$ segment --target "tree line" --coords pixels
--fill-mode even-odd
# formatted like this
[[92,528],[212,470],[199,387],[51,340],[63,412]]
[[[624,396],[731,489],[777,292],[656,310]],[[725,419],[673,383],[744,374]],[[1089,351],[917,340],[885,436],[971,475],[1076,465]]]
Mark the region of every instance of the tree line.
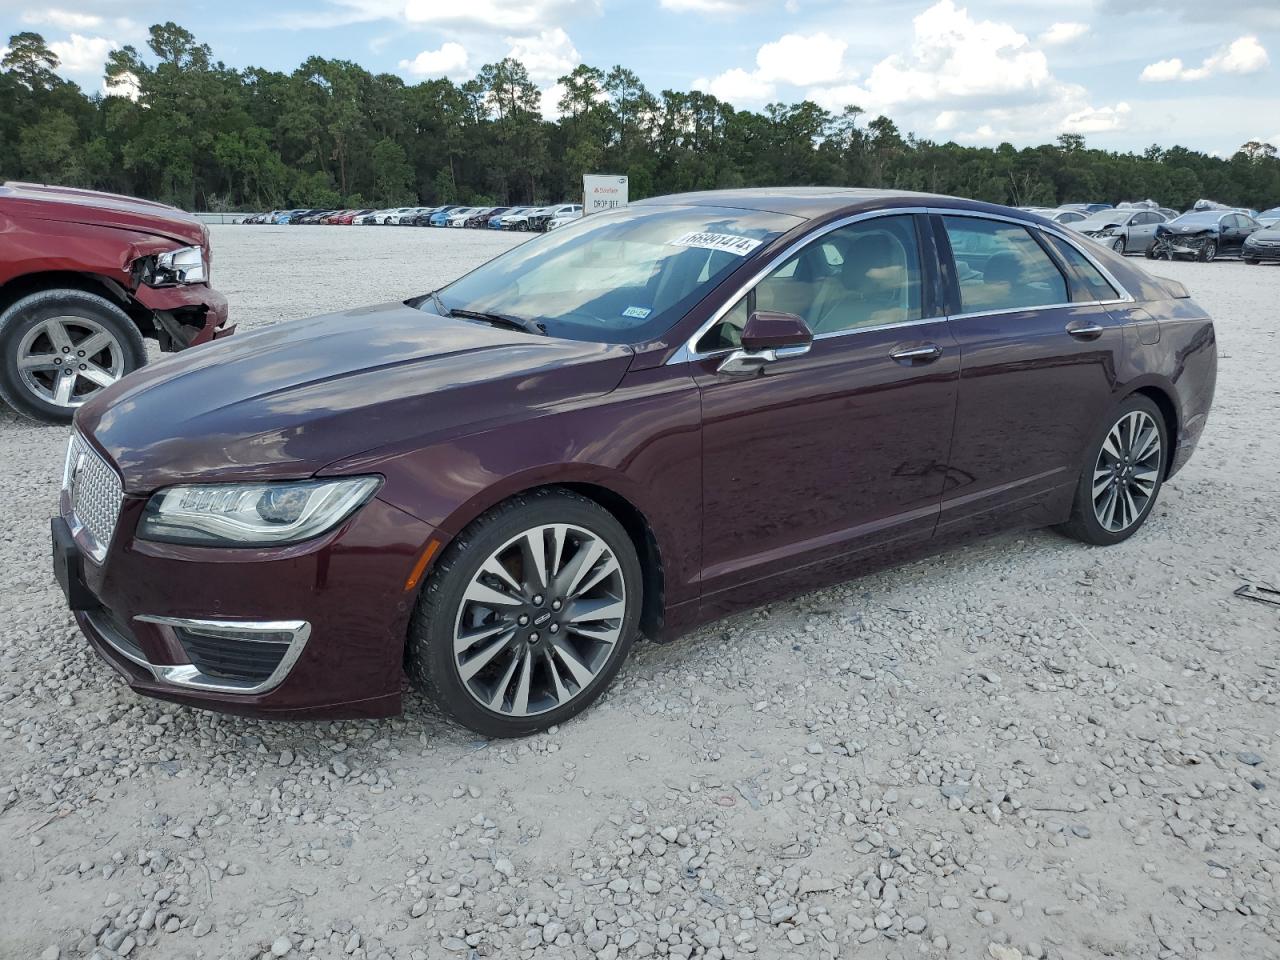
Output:
[[1062,134],[1051,144],[1025,148],[964,146],[905,135],[888,116],[869,117],[855,105],[833,113],[811,102],[769,104],[763,111],[738,110],[703,91],[650,91],[629,68],[580,65],[560,80],[559,120],[544,119],[540,91],[519,61],[510,58],[486,65],[466,83],[437,78],[410,85],[391,73],[373,74],[349,61],[311,57],[290,73],[224,65],[186,29],[170,22],[150,27],[147,56],[130,46],[112,52],[105,66],[105,94],[89,94],[57,75],[58,60],[39,33],[16,33],[0,63],[0,177],[103,189],[208,210],[461,203],[504,204],[556,202],[579,197],[583,172],[627,174],[632,198],[690,190],[763,185],[860,185],[953,194],[1018,206],[1153,198],[1183,210],[1202,197],[1259,209],[1280,203],[1280,159],[1273,144],[1246,142],[1229,160],[1176,146],[1128,154],[1089,148],[1079,134]]

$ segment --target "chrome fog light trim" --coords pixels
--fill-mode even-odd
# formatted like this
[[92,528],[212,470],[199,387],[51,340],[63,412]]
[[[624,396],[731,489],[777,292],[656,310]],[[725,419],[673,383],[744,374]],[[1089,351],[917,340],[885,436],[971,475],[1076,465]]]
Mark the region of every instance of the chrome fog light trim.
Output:
[[208,637],[218,637],[252,643],[287,644],[286,651],[267,679],[256,683],[211,676],[202,672],[195,664],[160,665],[147,663],[146,667],[158,681],[176,686],[210,691],[248,695],[264,693],[279,685],[289,673],[299,658],[311,633],[311,624],[301,620],[277,621],[239,621],[184,618],[150,615],[134,616],[134,621],[153,624]]

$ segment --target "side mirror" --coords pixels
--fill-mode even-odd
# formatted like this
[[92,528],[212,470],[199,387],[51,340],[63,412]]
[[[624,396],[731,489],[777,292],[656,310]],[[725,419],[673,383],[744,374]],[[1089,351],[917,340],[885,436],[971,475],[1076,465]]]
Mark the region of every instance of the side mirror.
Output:
[[809,352],[814,336],[802,318],[794,314],[761,311],[752,313],[742,331],[740,348],[729,354],[716,369],[719,374],[739,376],[753,376],[770,364],[778,361],[801,356]]

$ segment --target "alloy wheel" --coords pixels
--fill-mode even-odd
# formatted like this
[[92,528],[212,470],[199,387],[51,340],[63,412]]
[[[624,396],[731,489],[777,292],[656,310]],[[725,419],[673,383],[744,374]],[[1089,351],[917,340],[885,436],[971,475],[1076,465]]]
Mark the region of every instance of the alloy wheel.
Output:
[[100,390],[116,382],[125,373],[125,353],[122,345],[113,333],[94,319],[78,316],[59,316],[46,319],[32,327],[23,337],[18,347],[17,368],[23,385],[39,399],[60,407],[71,408],[79,406]]
[[1136,410],[1125,414],[1111,429],[1103,443],[1094,468],[1092,493],[1095,516],[1101,526],[1110,533],[1120,533],[1135,524],[1143,515],[1157,488],[1162,453],[1159,427],[1153,418],[1143,410]]
[[580,525],[556,523],[536,526],[507,541],[487,558],[470,581],[460,603],[454,627],[454,661],[458,675],[471,697],[488,710],[510,717],[528,717],[561,707],[581,694],[603,670],[621,636],[627,607],[625,580],[618,558],[601,536]]
[[1112,244],[1112,249],[1119,254],[1124,254],[1126,247],[1124,237],[1117,237]]

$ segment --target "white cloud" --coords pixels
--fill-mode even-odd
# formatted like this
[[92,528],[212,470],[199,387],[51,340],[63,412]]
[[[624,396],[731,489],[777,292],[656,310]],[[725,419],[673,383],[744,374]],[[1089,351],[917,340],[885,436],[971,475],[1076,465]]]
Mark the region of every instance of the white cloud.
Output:
[[1046,46],[1057,46],[1069,44],[1085,36],[1091,30],[1087,24],[1076,22],[1055,22],[1038,37],[1039,42]]
[[820,32],[808,36],[788,34],[759,48],[756,57],[756,68],[753,72],[736,67],[709,79],[700,77],[693,85],[721,99],[737,104],[755,104],[764,102],[774,96],[776,82],[800,86],[808,86],[832,83],[845,77],[844,56],[847,46],[846,42]]
[[688,12],[721,15],[730,15],[744,12],[748,8],[756,5],[754,0],[660,0],[660,4],[663,8],[680,13]]
[[73,32],[67,40],[48,43],[49,48],[57,57],[59,61],[58,72],[79,80],[100,80],[107,56],[111,51],[118,49],[120,45],[117,41],[102,37],[87,37]]
[[101,25],[103,21],[102,17],[94,14],[71,11],[55,8],[50,8],[42,10],[25,12],[22,18],[25,23],[34,25],[47,24],[66,30],[85,30],[92,29]]
[[140,85],[137,76],[131,72],[126,72],[113,81],[104,79],[102,86],[102,92],[104,96],[117,96],[137,102],[140,96]]
[[541,31],[537,36],[508,37],[506,41],[512,45],[507,55],[520,61],[526,68],[531,79],[538,83],[549,83],[570,72],[581,63],[580,55],[564,29],[557,27]]
[[[441,27],[455,27],[509,33],[516,31],[534,31],[548,30],[572,18],[587,15],[599,15],[601,11],[601,0],[461,0],[405,0],[403,7],[403,16],[408,22]],[[353,6],[364,0],[349,1]],[[374,0],[380,7],[382,0]]]
[[1150,64],[1141,72],[1140,79],[1147,82],[1191,81],[1204,79],[1215,74],[1252,74],[1265,69],[1269,63],[1269,58],[1266,50],[1255,36],[1243,36],[1204,60],[1199,67],[1187,67],[1180,58],[1171,58]]
[[540,110],[544,119],[553,121],[560,117],[559,100],[567,93],[564,85],[556,82],[541,91]]
[[400,60],[399,65],[400,69],[416,76],[435,77],[466,73],[468,65],[468,55],[466,50],[461,44],[454,42],[446,42],[437,50],[424,50],[411,60]]
[[966,8],[958,8],[952,0],[941,0],[914,18],[914,41],[909,55],[894,54],[880,61],[871,71],[865,84],[869,101],[879,109],[903,103],[948,102],[1006,96],[1021,96],[1048,87],[1052,80],[1044,53],[1031,47],[1028,38],[1006,23],[973,20]]
[[739,105],[761,103],[773,97],[775,90],[773,83],[761,78],[757,72],[749,72],[740,68],[734,68],[720,74],[713,78],[699,78],[694,81],[693,88],[709,93],[718,99]]
[[[913,19],[914,37],[908,52],[887,56],[874,65],[862,82],[810,88],[808,97],[833,112],[854,104],[871,114],[888,113],[905,129],[966,142],[996,142],[1003,139],[1044,142],[1062,131],[1089,133],[1122,129],[1131,113],[1128,104],[1094,106],[1085,87],[1061,81],[1050,72],[1046,55],[1026,36],[1007,23],[976,19],[952,0],[940,0]],[[1049,28],[1056,37],[1066,36],[1071,30]]]
[[809,36],[789,34],[759,48],[756,58],[759,76],[765,81],[784,82],[799,86],[819,85],[840,79],[844,71],[843,59],[847,46],[846,42],[820,32]]

